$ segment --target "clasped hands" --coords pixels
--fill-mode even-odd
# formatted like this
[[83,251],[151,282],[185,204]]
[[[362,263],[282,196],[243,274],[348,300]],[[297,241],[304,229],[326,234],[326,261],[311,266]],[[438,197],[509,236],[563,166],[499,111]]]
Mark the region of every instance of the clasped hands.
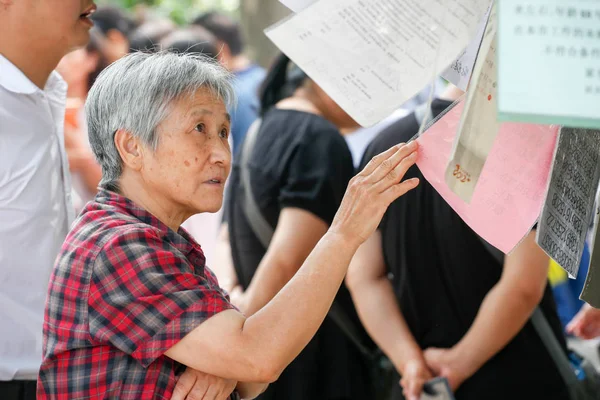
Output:
[[402,386],[404,395],[407,400],[417,400],[420,398],[423,386],[427,381],[435,377],[443,377],[447,379],[453,392],[457,390],[459,387],[471,374],[453,349],[429,348],[421,353],[422,357],[409,360],[404,365],[401,372],[402,378],[399,384]]

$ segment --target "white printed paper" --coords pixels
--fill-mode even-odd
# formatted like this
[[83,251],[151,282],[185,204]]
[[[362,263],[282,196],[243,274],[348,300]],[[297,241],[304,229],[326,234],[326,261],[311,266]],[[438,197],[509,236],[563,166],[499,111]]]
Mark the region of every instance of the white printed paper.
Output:
[[[491,4],[490,7],[482,19],[477,29],[475,36],[464,50],[440,76],[465,92],[469,83],[475,62],[485,30],[491,8]],[[318,0],[280,0],[280,2],[296,13],[301,11]]]
[[470,203],[472,197],[487,158],[501,125],[497,120],[497,99],[496,39],[495,6],[490,17],[482,43],[480,52],[473,72],[472,83],[467,94],[465,106],[455,140],[453,151],[446,170],[445,180],[449,188],[465,202]]
[[574,278],[577,276],[578,271],[588,227],[591,221],[596,193],[600,176],[600,130],[594,130],[570,128],[563,127],[560,132],[544,207],[539,221],[536,240],[539,246]]
[[310,5],[317,1],[318,0],[281,0],[279,1],[295,13],[302,11],[304,9]]
[[453,61],[469,42],[488,7],[487,1],[477,0],[447,0],[442,2],[435,0],[319,0],[313,5],[266,30],[267,36],[309,76],[326,91],[328,95],[362,126],[370,126],[385,118],[418,92]]
[[487,24],[492,5],[491,4],[488,10],[480,22],[477,31],[476,35],[471,41],[467,47],[460,55],[440,76],[459,88],[463,91],[466,91],[473,72],[474,65],[476,61],[480,47]]

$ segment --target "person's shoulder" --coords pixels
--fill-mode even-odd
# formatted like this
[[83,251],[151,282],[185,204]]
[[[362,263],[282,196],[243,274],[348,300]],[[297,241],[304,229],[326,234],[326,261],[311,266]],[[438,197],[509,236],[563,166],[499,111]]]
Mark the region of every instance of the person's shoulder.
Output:
[[414,113],[412,113],[394,122],[380,132],[373,140],[366,149],[360,164],[362,168],[375,156],[387,150],[397,144],[409,141],[418,131],[418,123]]
[[78,246],[82,246],[97,253],[112,251],[117,247],[122,248],[134,245],[146,247],[159,247],[161,234],[158,228],[143,222],[133,216],[122,212],[113,206],[92,201],[86,206],[74,224],[67,240]]

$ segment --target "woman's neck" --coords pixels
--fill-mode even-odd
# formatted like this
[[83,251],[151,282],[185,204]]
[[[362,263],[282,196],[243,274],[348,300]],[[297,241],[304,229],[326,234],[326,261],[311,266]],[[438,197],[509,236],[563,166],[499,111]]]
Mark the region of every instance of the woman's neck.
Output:
[[286,98],[280,101],[276,104],[276,108],[281,109],[286,109],[300,111],[322,116],[324,115],[320,110],[315,103],[314,99],[311,98],[309,91],[304,88],[298,88],[291,97]]

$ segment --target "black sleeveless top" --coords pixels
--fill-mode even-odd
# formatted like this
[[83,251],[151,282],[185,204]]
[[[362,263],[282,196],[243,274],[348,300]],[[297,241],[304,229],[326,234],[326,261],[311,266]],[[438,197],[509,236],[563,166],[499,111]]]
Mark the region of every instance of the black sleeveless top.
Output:
[[[253,194],[264,217],[275,229],[281,210],[286,207],[300,208],[312,213],[327,223],[331,223],[344,195],[347,185],[354,173],[351,154],[345,141],[335,126],[323,118],[313,114],[291,110],[271,109],[263,118],[249,163]],[[266,400],[304,400],[351,399],[362,400],[372,398],[368,388],[368,375],[363,357],[330,318],[326,318],[316,335],[301,353],[259,399]],[[241,201],[244,189],[241,180],[239,165],[233,164],[226,210],[233,259],[239,281],[243,288],[247,288],[266,250],[253,232],[245,216]],[[355,322],[356,326],[361,326],[346,288],[342,286],[336,298],[346,312]]]
[[[412,166],[405,178],[420,177],[419,186],[391,204],[379,228],[382,234],[384,258],[406,321],[421,348],[435,347],[448,348],[456,344],[467,332],[474,320],[485,296],[499,280],[502,272],[502,265],[489,251],[478,237],[424,178],[417,166]],[[456,394],[456,400],[527,400],[531,399],[568,400],[565,386],[549,354],[529,321],[512,341],[459,388]],[[375,155],[398,143],[409,141],[419,128],[416,117],[412,114],[387,127],[369,146],[362,160],[363,167]],[[548,286],[540,306],[562,345],[566,347],[551,291]],[[452,103],[436,99],[432,105],[433,116],[437,116]]]

